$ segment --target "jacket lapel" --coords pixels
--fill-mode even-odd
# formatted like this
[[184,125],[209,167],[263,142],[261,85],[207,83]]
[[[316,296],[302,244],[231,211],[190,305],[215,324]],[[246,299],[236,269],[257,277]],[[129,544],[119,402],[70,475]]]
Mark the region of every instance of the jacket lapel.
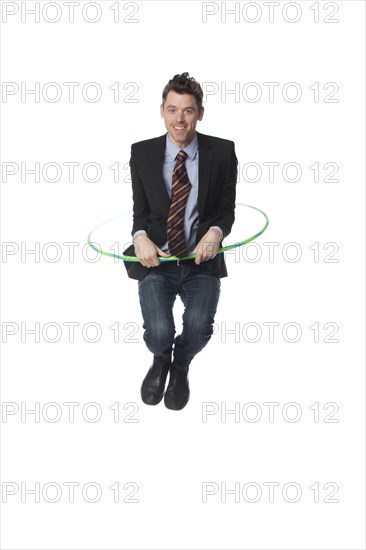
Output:
[[164,207],[168,213],[171,201],[164,182],[163,173],[163,166],[165,158],[166,140],[166,133],[158,138],[155,143],[156,147],[153,156],[153,161],[151,164],[151,178],[153,183],[156,187],[156,191],[157,195],[162,202]]

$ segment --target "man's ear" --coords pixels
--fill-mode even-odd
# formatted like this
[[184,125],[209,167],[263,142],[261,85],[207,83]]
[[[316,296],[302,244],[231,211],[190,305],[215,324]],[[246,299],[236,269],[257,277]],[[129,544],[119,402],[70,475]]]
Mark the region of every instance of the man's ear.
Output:
[[163,119],[163,112],[164,106],[162,103],[160,106],[160,114]]
[[198,119],[200,122],[203,118],[204,112],[204,108],[203,105],[199,110]]

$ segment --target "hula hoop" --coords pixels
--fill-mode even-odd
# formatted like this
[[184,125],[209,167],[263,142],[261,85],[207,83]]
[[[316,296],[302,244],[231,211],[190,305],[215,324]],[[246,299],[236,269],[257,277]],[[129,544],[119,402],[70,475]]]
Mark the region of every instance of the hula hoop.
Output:
[[[252,241],[262,234],[267,228],[269,223],[269,219],[265,212],[264,212],[258,208],[251,205],[241,203],[237,203],[238,206],[242,206],[251,208],[261,213],[265,219],[265,223],[261,230],[254,235],[248,238],[235,243],[218,249],[218,253],[222,253],[229,250],[233,249],[248,243]],[[140,260],[135,256],[128,256],[111,253],[102,250],[96,247],[93,243],[91,239],[92,235],[98,228],[112,220],[116,218],[116,216],[100,224],[91,231],[88,236],[87,240],[87,244],[94,250],[102,255],[114,258],[117,258],[123,261],[137,262]],[[168,258],[165,258],[158,256],[160,261],[175,261],[181,259],[188,259],[195,258],[197,254],[191,254],[183,258],[179,258],[175,256],[172,256]]]

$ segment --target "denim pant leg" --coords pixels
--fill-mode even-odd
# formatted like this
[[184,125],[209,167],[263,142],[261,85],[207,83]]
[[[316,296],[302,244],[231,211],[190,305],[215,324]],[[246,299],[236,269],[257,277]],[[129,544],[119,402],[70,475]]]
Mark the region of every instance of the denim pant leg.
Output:
[[180,296],[185,307],[183,318],[183,333],[175,338],[174,359],[179,367],[188,367],[194,356],[204,348],[212,336],[214,319],[220,295],[221,287],[221,283],[220,278],[207,273],[193,273],[183,281]]
[[143,279],[138,284],[139,299],[143,318],[144,340],[148,348],[154,355],[155,361],[165,362],[171,358],[172,346],[174,341],[175,329],[174,319],[172,311],[177,292],[173,279],[157,273],[151,272]]

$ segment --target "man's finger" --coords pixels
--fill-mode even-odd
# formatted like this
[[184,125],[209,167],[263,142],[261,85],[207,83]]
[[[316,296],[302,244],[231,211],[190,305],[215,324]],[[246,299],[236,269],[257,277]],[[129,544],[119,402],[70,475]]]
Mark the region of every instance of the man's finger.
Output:
[[196,255],[195,262],[198,266],[202,260],[202,250],[199,250]]
[[160,248],[156,246],[156,249],[159,255],[160,256],[165,257],[169,257],[172,255],[165,252],[163,252]]

